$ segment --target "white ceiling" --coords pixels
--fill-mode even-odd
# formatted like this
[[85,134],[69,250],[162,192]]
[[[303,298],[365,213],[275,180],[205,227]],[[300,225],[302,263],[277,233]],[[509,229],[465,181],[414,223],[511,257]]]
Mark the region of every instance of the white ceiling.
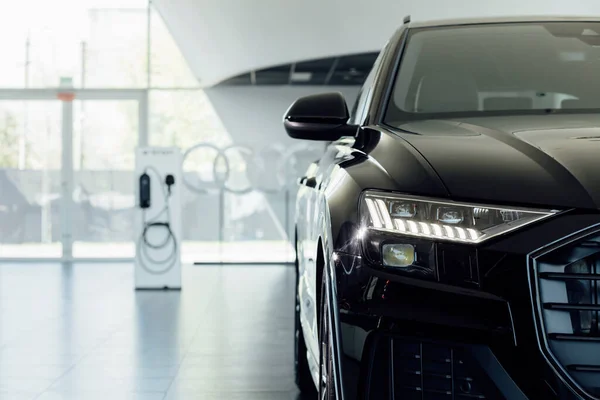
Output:
[[484,16],[540,15],[600,15],[600,0],[354,0],[152,0],[155,6],[162,16],[202,86],[210,86],[230,77],[253,70],[281,64],[310,59],[378,50],[395,30],[400,26],[405,15],[410,14],[414,20]]

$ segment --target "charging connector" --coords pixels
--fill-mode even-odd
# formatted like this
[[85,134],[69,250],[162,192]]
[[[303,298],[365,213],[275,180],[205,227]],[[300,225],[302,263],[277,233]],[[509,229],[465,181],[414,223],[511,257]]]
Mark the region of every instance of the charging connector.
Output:
[[150,208],[151,204],[151,195],[150,176],[144,172],[139,179],[139,190],[140,208],[145,209]]
[[171,186],[175,184],[175,179],[173,175],[169,174],[167,174],[165,180],[165,184],[167,185],[169,196],[171,193]]
[[[143,228],[141,236],[138,241],[138,256],[140,259],[140,264],[148,273],[155,274],[163,274],[167,272],[176,265],[178,253],[178,243],[171,229],[169,201],[171,194],[171,186],[175,184],[175,180],[174,176],[170,174],[166,175],[164,182],[161,178],[160,174],[154,167],[146,167],[139,180],[140,190],[140,207],[143,213]],[[148,172],[152,172],[157,178],[164,196],[164,205],[161,211],[151,218],[147,219],[146,210],[151,206],[151,180]],[[152,242],[149,237],[149,233],[157,229],[165,230],[166,234],[165,238],[157,243]],[[158,259],[151,253],[161,251],[169,247],[171,248],[168,256]],[[162,266],[158,269],[152,268],[144,261],[147,261],[155,266]]]

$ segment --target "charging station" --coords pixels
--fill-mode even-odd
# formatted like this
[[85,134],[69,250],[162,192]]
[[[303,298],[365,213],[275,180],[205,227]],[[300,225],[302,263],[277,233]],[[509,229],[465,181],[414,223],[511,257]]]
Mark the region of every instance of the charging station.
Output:
[[173,147],[141,147],[136,149],[136,171],[135,175],[136,203],[134,238],[136,248],[135,265],[135,289],[181,289],[181,250],[182,232],[181,209],[181,190],[183,185],[182,170],[182,155],[180,149]]

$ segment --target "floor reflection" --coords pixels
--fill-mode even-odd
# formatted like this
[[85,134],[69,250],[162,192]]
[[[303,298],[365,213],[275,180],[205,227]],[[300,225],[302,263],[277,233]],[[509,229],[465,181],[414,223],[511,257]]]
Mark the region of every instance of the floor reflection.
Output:
[[57,264],[5,264],[0,267],[0,398],[53,400],[58,399],[119,399],[170,400],[181,399],[312,400],[298,394],[293,381],[293,300],[294,270],[288,266],[188,266],[184,268],[182,292],[137,292],[133,290],[132,266],[124,264],[83,264],[63,265]]

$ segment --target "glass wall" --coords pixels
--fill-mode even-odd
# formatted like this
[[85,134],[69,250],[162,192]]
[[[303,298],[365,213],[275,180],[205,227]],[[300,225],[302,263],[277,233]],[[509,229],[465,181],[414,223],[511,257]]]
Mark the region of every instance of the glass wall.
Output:
[[62,77],[71,77],[76,87],[146,87],[147,21],[147,0],[58,0],[50,2],[38,0],[20,0],[4,7],[0,17],[0,45],[3,61],[0,66],[0,87],[29,88],[56,87]]
[[[138,101],[72,101],[72,113],[64,115],[63,102],[49,95],[45,101],[31,100],[0,101],[0,153],[0,258],[59,258],[62,254],[61,240],[64,233],[64,151],[72,151],[73,187],[69,224],[74,245],[74,256],[133,256],[131,218],[134,203],[132,173],[134,162],[133,150],[138,143]],[[10,98],[5,92],[14,93],[15,98],[32,98],[25,90],[56,88],[63,85],[80,89],[148,89],[148,0],[59,0],[51,2],[36,0],[22,0],[5,7],[0,16],[0,48],[4,59],[0,66],[0,90],[5,98]],[[72,133],[66,127],[65,118],[72,119]],[[69,142],[63,141],[65,132],[69,132]],[[26,89],[21,92],[6,89]]]
[[[184,232],[183,257],[185,262],[292,261],[295,255],[289,240],[292,231],[295,179],[321,151],[321,147],[314,148],[303,144],[291,149],[275,144],[262,148],[233,141],[189,67],[161,17],[147,0],[21,0],[0,13],[0,48],[4,54],[0,67],[0,91],[11,89],[53,88],[65,83],[79,89],[127,90],[139,89],[148,95],[148,131],[143,134],[152,146],[179,146],[185,153],[183,198]],[[139,140],[138,101],[114,100],[73,100],[72,160],[73,164],[72,222],[73,256],[86,258],[105,257],[128,258],[134,255],[133,237],[134,189],[134,150]],[[0,258],[61,257],[61,156],[63,151],[61,101],[0,101],[0,249]]]
[[61,206],[60,173],[62,144],[61,129],[61,103],[54,101],[0,101],[0,257],[18,257],[25,253],[41,257],[61,257],[61,232],[60,219]]
[[133,256],[134,250],[132,242],[135,200],[135,191],[133,173],[135,165],[134,153],[138,140],[138,102],[131,100],[76,100],[74,104],[73,155],[74,166],[73,255],[77,258],[124,258]]

